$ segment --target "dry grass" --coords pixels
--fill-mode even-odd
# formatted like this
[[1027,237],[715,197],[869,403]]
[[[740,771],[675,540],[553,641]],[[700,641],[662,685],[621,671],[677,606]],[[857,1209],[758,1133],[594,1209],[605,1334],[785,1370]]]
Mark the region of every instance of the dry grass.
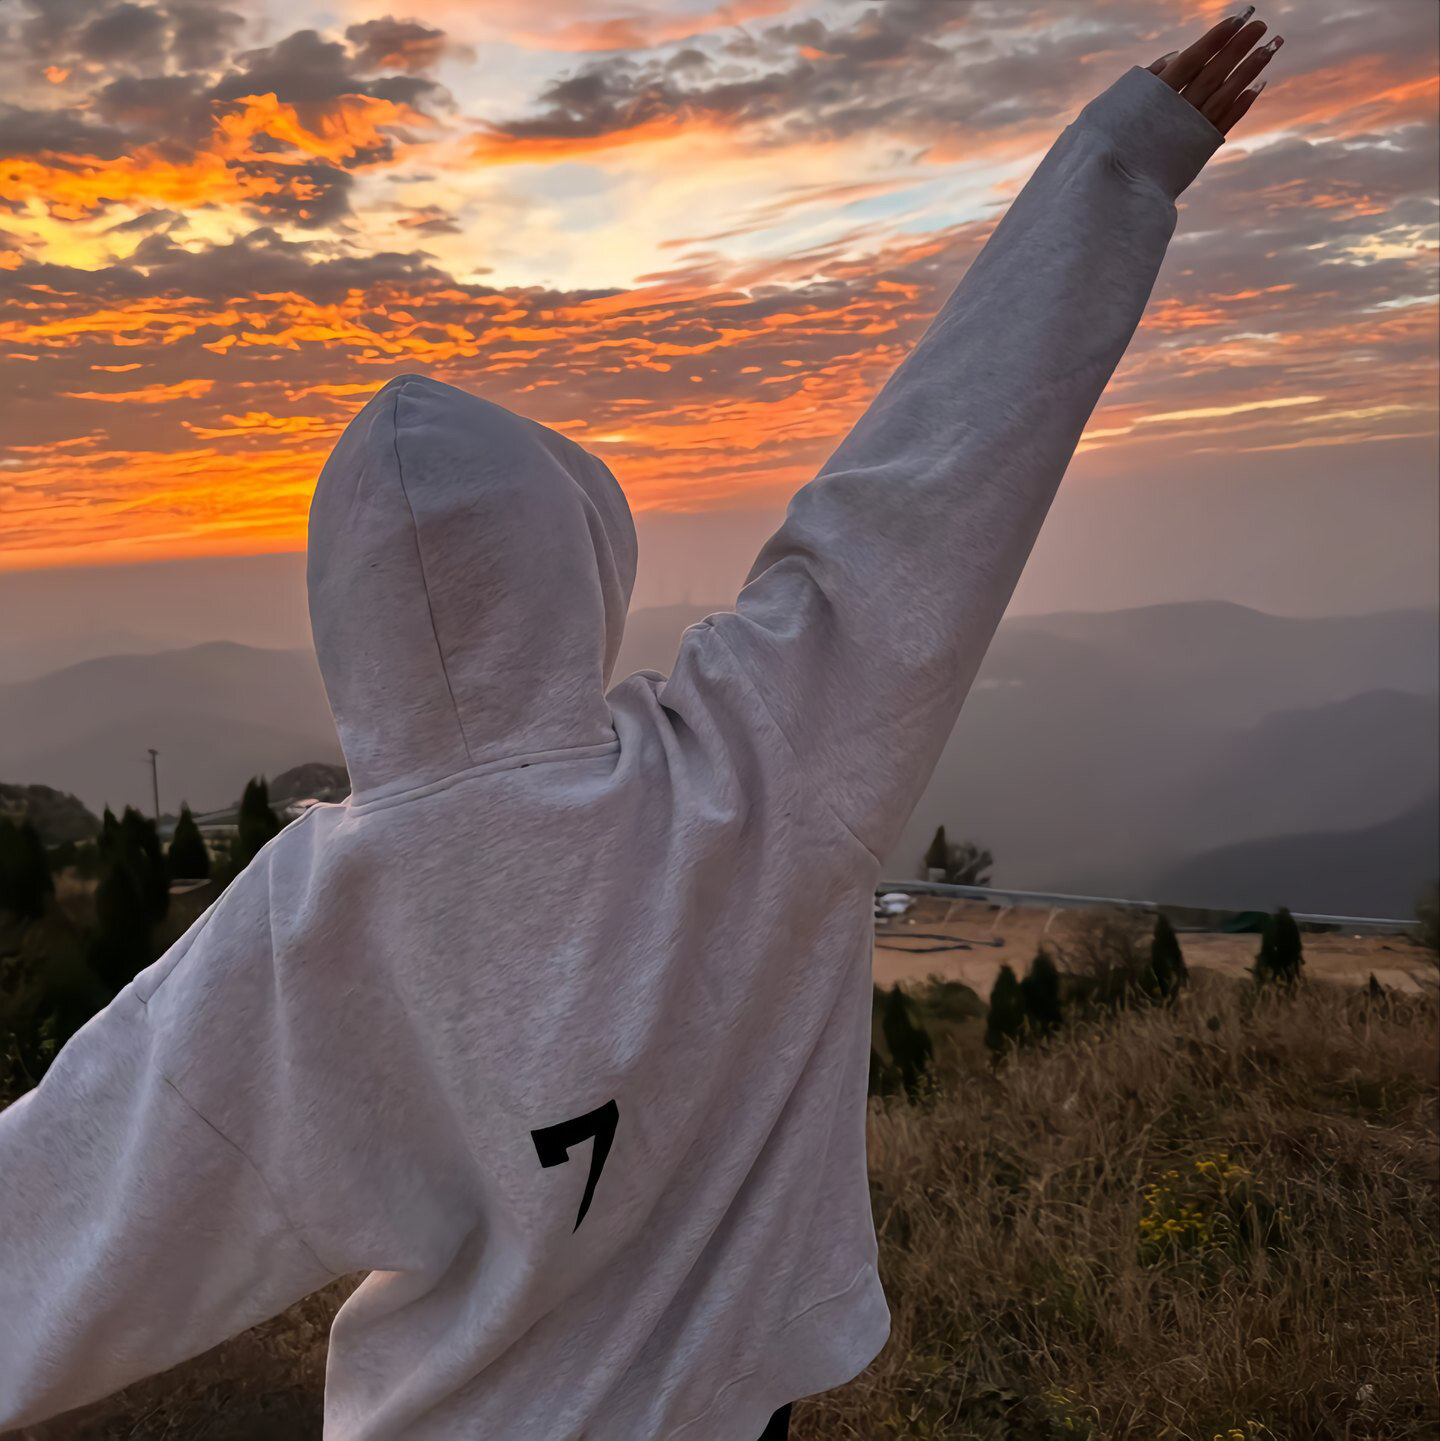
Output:
[[[1368,1001],[1360,994],[1305,982],[1293,1000],[1200,971],[1180,1006],[1123,1013],[1109,1024],[1077,1026],[991,1075],[977,1044],[979,1020],[945,1028],[943,1093],[922,1111],[893,1100],[871,1103],[870,1160],[883,1275],[893,1314],[892,1342],[870,1369],[847,1387],[796,1405],[796,1441],[889,1441],[890,1437],[1004,1441],[1236,1441],[1394,1441],[1434,1437],[1440,1414],[1435,1379],[1437,1252],[1437,1007],[1433,998]],[[197,1441],[318,1437],[325,1324],[349,1285],[340,1285],[226,1346],[109,1401],[25,1434],[34,1441],[168,1437]],[[1141,1217],[1190,1207],[1158,1246],[1142,1247]],[[1227,1152],[1230,1179],[1196,1161]]]

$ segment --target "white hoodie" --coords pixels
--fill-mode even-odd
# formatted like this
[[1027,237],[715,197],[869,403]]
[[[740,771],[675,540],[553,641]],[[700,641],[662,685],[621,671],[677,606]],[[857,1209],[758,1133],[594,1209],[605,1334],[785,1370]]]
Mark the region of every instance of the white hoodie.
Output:
[[345,804],[315,806],[283,830],[189,931],[67,1043],[39,1087],[0,1115],[0,1429],[43,1419],[193,1356],[346,1273],[370,1272],[333,1322],[325,1403],[326,1441],[754,1441],[776,1407],[854,1378],[889,1335],[865,1171],[873,892],[880,865],[925,786],[1083,429],[1140,319],[1176,221],[1175,201],[1224,138],[1188,101],[1137,66],[1067,126],[932,325],[764,547],[734,608],[686,630],[671,676],[639,671],[609,688],[635,566],[635,536],[623,494],[603,463],[557,432],[417,375],[391,379],[352,421],[320,476],[310,515],[309,584],[314,640],[355,788]]

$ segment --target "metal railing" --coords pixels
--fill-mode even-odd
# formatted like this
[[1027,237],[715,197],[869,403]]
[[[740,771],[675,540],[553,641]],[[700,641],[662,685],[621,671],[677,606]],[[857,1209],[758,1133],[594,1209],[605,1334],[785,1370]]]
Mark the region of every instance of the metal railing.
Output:
[[[951,885],[943,883],[913,880],[881,880],[876,887],[876,895],[890,891],[1021,905],[1060,907],[1099,906],[1154,912],[1163,907],[1156,901],[1028,891],[993,887]],[[1409,931],[1415,924],[1413,919],[1364,917],[1292,912],[1295,921],[1378,931]],[[1239,910],[1229,911],[1223,908],[1177,906],[1175,910],[1213,910],[1218,914],[1240,914]]]

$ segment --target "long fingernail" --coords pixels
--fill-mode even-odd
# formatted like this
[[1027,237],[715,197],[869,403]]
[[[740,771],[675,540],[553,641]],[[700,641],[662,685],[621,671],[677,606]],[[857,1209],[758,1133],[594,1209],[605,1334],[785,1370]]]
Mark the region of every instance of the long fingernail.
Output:
[[1251,4],[1245,10],[1234,16],[1230,17],[1230,23],[1237,25],[1243,24],[1254,13],[1255,5]]
[[1274,52],[1284,43],[1283,37],[1277,36],[1260,48],[1260,50]]

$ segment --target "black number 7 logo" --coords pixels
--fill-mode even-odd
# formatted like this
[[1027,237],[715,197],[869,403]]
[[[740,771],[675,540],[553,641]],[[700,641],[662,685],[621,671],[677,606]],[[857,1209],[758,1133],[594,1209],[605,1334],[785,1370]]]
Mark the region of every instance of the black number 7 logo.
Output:
[[590,1170],[574,1229],[578,1228],[591,1203],[594,1191],[614,1137],[618,1122],[618,1105],[613,1099],[598,1108],[582,1116],[545,1128],[532,1130],[531,1134],[542,1166],[548,1168],[568,1161],[570,1148],[586,1138],[593,1138]]

